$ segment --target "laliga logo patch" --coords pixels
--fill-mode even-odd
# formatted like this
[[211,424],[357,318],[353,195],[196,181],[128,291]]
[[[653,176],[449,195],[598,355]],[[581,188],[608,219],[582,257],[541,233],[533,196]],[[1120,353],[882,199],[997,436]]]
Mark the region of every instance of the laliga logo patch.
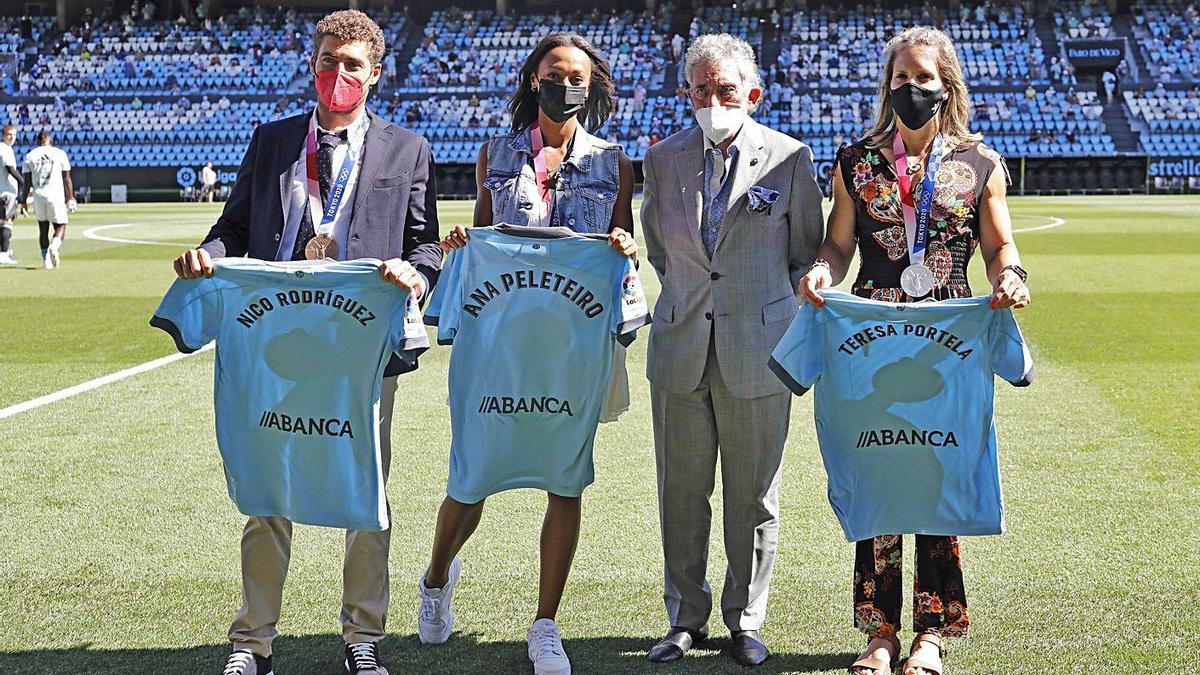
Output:
[[405,315],[407,321],[412,321],[421,322],[421,311],[416,301],[410,297],[406,303],[406,310]]
[[636,275],[631,274],[626,275],[622,283],[623,295],[628,298],[636,298],[641,296],[642,292],[639,281]]

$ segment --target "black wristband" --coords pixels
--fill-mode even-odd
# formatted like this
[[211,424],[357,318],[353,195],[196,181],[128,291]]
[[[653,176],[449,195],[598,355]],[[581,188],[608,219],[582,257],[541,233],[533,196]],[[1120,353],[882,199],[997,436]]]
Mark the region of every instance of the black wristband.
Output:
[[1026,283],[1028,276],[1028,272],[1018,265],[1006,265],[1000,270],[1000,274],[1010,270],[1016,274],[1022,283]]

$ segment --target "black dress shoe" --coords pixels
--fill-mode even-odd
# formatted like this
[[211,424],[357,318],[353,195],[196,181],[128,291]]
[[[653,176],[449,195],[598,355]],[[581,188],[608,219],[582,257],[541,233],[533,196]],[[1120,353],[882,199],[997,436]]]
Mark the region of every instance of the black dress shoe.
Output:
[[758,631],[752,630],[748,631],[735,631],[731,634],[733,639],[732,656],[735,661],[744,666],[751,667],[758,666],[767,660],[770,655],[768,647],[762,640]]
[[706,632],[673,626],[666,635],[650,649],[647,657],[649,661],[657,663],[671,662],[682,658],[691,647],[704,641],[707,637]]

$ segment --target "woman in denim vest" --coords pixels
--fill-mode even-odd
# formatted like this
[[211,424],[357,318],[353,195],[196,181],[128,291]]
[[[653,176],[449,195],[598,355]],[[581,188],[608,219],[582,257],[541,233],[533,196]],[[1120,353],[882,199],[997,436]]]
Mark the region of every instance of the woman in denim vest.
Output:
[[[626,255],[634,255],[632,201],[634,177],[632,165],[619,146],[598,138],[587,131],[602,126],[615,108],[615,87],[608,62],[580,35],[556,32],[543,39],[526,59],[508,106],[512,119],[512,132],[491,139],[480,148],[476,169],[478,191],[473,224],[480,227],[500,223],[528,226],[559,226],[583,233],[609,233],[614,248]],[[459,225],[442,242],[447,251],[466,244],[467,230]]]
[[[557,226],[583,233],[608,233],[613,248],[627,256],[635,255],[637,247],[633,234],[632,200],[634,180],[633,166],[620,147],[590,134],[586,128],[599,129],[615,108],[615,88],[609,64],[584,37],[571,33],[553,33],[542,39],[525,61],[508,105],[512,120],[512,132],[489,139],[480,149],[476,167],[477,197],[474,213],[474,226],[488,226],[501,223],[529,226]],[[630,405],[624,346],[615,346],[613,371],[601,413],[601,422],[615,421]],[[447,252],[465,244],[469,235],[464,227],[457,225],[441,243]]]
[[[607,233],[612,248],[627,257],[637,254],[633,235],[632,199],[634,176],[632,166],[620,147],[593,136],[586,130],[602,127],[615,107],[615,87],[608,62],[582,37],[569,33],[554,33],[543,39],[526,59],[508,106],[512,119],[512,132],[492,139],[481,147],[476,168],[478,193],[474,215],[475,227],[502,223],[526,226],[565,227],[580,233]],[[576,548],[580,525],[580,499],[550,493],[541,534],[541,571],[537,615],[527,637],[534,673],[570,673],[570,665],[554,621]],[[463,504],[447,497],[439,512],[431,563],[420,583],[421,609],[418,626],[421,642],[444,642],[452,632],[451,594],[461,568],[456,555],[479,523],[484,503]],[[629,405],[623,350],[614,355],[614,373],[601,417],[612,419]],[[446,252],[468,244],[468,229],[458,225],[441,243]]]

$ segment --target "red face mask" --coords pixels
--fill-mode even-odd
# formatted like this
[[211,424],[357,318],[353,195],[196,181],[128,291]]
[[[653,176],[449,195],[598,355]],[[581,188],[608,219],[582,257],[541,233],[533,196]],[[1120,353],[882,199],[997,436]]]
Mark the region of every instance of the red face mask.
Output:
[[316,72],[316,89],[320,102],[333,112],[344,113],[353,110],[365,95],[365,88],[362,82],[340,70],[321,70]]

